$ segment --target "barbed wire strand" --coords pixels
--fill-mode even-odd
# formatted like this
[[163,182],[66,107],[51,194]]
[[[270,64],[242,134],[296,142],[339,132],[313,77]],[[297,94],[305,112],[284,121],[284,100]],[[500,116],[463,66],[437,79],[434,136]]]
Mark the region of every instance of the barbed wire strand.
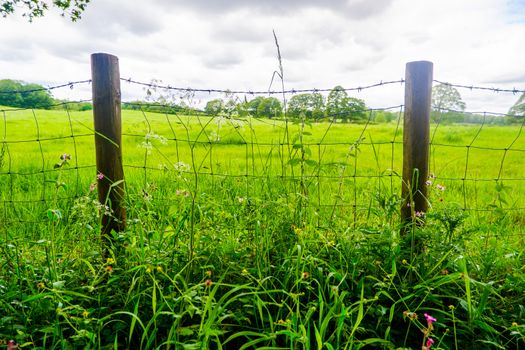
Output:
[[93,82],[91,81],[93,80],[89,79],[87,80],[83,80],[70,82],[48,87],[37,88],[33,89],[21,90],[9,90],[1,91],[0,89],[0,94],[25,94],[44,91],[50,91],[63,88],[68,86],[71,90],[72,89],[77,85],[87,84]]

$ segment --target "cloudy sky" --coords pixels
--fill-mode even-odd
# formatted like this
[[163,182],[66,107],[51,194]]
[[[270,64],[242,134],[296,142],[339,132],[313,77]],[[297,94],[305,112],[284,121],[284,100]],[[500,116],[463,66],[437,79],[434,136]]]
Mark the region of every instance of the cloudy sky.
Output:
[[[90,79],[90,54],[97,52],[111,53],[119,57],[121,77],[147,82],[157,79],[170,86],[242,90],[267,90],[278,64],[272,29],[276,32],[282,53],[285,89],[331,88],[338,84],[348,88],[403,78],[406,61],[427,60],[434,62],[434,79],[459,84],[525,90],[525,0],[226,0],[92,0],[81,20],[73,24],[54,10],[30,23],[18,13],[0,20],[0,77],[40,83],[49,86],[79,80]],[[519,96],[510,94],[460,90],[469,111],[507,112]],[[403,104],[403,86],[393,85],[350,94],[364,99],[370,107],[378,108]],[[77,99],[90,98],[90,86],[55,91],[55,97]],[[140,87],[122,83],[124,100],[142,98],[146,95]]]

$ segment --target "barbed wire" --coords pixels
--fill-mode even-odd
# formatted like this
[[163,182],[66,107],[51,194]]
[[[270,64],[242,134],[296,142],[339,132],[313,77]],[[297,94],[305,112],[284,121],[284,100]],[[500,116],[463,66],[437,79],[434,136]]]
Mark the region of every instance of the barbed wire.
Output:
[[90,83],[93,81],[90,79],[86,80],[83,80],[70,82],[48,87],[37,88],[33,89],[21,90],[10,90],[0,91],[0,94],[24,94],[43,91],[50,91],[61,88],[68,87],[73,90],[74,86],[84,84]]
[[[311,93],[331,92],[334,88],[320,88],[298,89],[274,90],[268,90],[264,91],[260,90],[233,90],[217,88],[205,88],[177,87],[169,85],[164,85],[153,83],[147,83],[134,80],[130,78],[126,79],[121,77],[122,81],[132,84],[143,86],[148,88],[152,88],[190,93],[198,92],[205,93],[241,94],[250,95],[267,95],[288,94]],[[362,86],[347,88],[343,88],[344,91],[355,91],[359,92],[363,90],[394,84],[403,84],[405,80],[401,79],[400,80],[380,82]]]
[[437,80],[433,80],[433,82],[451,87],[468,89],[471,90],[480,90],[489,91],[497,93],[503,92],[508,93],[516,94],[521,93],[525,93],[525,89],[517,89],[515,88],[511,89],[503,88],[485,87],[472,85],[452,84],[454,83],[445,82]]

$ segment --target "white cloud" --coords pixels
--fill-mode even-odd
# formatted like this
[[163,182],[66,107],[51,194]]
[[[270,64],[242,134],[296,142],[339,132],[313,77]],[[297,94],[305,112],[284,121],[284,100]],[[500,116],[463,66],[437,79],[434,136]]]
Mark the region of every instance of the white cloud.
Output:
[[[350,0],[315,1],[311,0],[268,1],[252,0],[183,0],[177,1],[155,0],[139,7],[136,2],[120,0],[93,0],[81,21],[74,24],[54,13],[32,23],[15,16],[0,20],[0,45],[5,48],[0,54],[0,77],[53,84],[90,78],[89,55],[94,52],[108,52],[119,56],[122,76],[148,82],[154,77],[174,86],[231,89],[266,90],[278,65],[272,29],[276,31],[281,49],[287,88],[330,88],[338,84],[348,87],[403,78],[406,61],[429,60],[434,62],[434,79],[469,85],[483,85],[524,89],[523,42],[525,35],[525,18],[518,9],[523,9],[523,2],[499,0],[443,0],[439,1],[385,0],[380,1]],[[506,112],[518,96],[499,94],[482,95],[460,90],[467,103],[467,109]],[[373,107],[403,104],[403,88],[393,86],[355,93]],[[123,84],[123,95],[129,99],[144,97],[142,89]],[[57,93],[89,99],[89,88]]]

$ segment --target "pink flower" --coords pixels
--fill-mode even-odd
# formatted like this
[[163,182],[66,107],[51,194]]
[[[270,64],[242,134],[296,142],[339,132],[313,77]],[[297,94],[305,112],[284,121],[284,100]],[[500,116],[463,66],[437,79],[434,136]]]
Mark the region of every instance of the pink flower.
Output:
[[426,344],[426,348],[429,349],[430,349],[433,344],[434,344],[434,340],[433,339],[429,337],[430,338],[427,338]]
[[436,187],[438,190],[443,191],[447,188],[443,185],[439,184],[438,185],[437,183]]
[[61,155],[60,158],[62,161],[66,161],[71,159],[71,155],[70,155],[66,153],[65,153]]
[[186,190],[176,190],[176,195],[178,196],[182,196],[187,197],[191,194]]
[[90,192],[94,191],[94,190],[96,187],[96,183],[92,183],[89,188]]
[[435,318],[430,315],[426,313],[425,312],[424,316],[426,320],[429,327],[429,329],[431,325],[432,327],[432,323],[438,321]]
[[415,214],[416,217],[424,217],[425,213],[425,212],[416,211]]
[[99,172],[96,177],[97,177],[98,180],[100,180],[104,179],[104,175],[103,174]]
[[14,340],[10,340],[7,345],[7,350],[14,350],[18,349],[18,344],[15,344]]

